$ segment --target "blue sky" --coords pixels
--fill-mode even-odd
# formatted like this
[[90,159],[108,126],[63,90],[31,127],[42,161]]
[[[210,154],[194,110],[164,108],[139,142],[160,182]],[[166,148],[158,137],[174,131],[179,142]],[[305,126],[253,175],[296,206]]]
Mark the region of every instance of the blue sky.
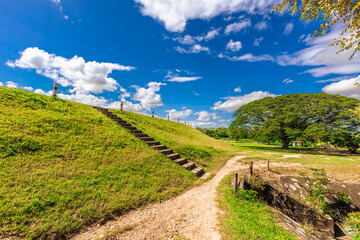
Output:
[[186,121],[194,126],[206,127],[227,126],[231,123],[234,111],[248,102],[266,97],[294,93],[311,93],[322,92],[360,98],[360,90],[353,84],[360,81],[360,55],[356,55],[352,61],[347,61],[352,52],[337,54],[337,48],[326,45],[344,29],[339,25],[323,36],[314,39],[310,37],[321,23],[299,21],[299,15],[291,16],[288,12],[283,15],[269,13],[275,1],[233,0],[134,0],[123,1],[69,0],[15,0],[0,2],[0,85],[50,95],[54,82],[59,82],[59,97],[83,103],[117,109],[123,99],[127,110],[150,114],[154,108],[157,116],[164,118],[169,114],[172,120]]

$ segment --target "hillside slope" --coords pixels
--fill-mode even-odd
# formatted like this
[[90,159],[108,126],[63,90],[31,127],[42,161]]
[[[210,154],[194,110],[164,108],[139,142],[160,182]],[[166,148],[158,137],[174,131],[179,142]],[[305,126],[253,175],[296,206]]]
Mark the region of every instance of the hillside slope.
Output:
[[0,87],[0,236],[14,235],[29,238],[53,238],[67,236],[87,224],[105,220],[151,201],[162,200],[178,194],[190,186],[197,179],[194,175],[183,169],[149,147],[93,108],[89,106],[15,89]]
[[174,150],[174,152],[180,153],[182,157],[185,157],[192,161],[196,162],[197,165],[204,167],[207,172],[216,170],[225,163],[228,159],[236,154],[235,149],[227,143],[212,138],[185,124],[154,117],[143,115],[131,112],[121,112],[117,110],[112,110],[110,111],[134,126],[138,129],[147,134],[168,147]]

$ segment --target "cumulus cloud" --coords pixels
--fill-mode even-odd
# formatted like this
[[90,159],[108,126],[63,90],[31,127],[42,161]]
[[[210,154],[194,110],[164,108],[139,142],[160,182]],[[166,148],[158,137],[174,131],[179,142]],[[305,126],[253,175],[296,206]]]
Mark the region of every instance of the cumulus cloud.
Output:
[[233,51],[233,52],[238,51],[242,48],[242,45],[240,41],[237,41],[235,42],[231,39],[227,45],[226,44],[226,49]]
[[196,53],[205,52],[209,53],[210,51],[211,50],[207,47],[201,46],[200,44],[196,44],[194,45],[190,48],[187,50],[181,47],[179,47],[179,46],[175,48],[175,50],[181,53]]
[[225,29],[225,34],[228,35],[231,33],[235,33],[247,28],[251,26],[251,20],[249,19],[243,19],[242,21],[233,23],[228,25]]
[[7,81],[5,84],[6,87],[11,88],[18,88],[18,84],[14,82],[10,81]]
[[267,97],[276,97],[277,95],[262,91],[256,91],[251,93],[243,95],[244,96],[232,96],[224,98],[226,100],[225,102],[219,101],[214,104],[214,107],[210,108],[213,110],[220,110],[226,112],[231,112],[235,111],[240,107],[244,105],[253,101],[261,99]]
[[133,88],[135,88],[136,92],[132,97],[133,100],[138,101],[140,102],[141,106],[145,107],[144,108],[149,110],[152,107],[163,106],[163,104],[162,99],[160,94],[156,93],[160,91],[160,87],[167,84],[163,83],[155,82],[151,82],[147,84],[148,88],[140,87],[136,85],[132,85]]
[[294,24],[292,23],[288,23],[285,27],[284,32],[282,32],[286,35],[289,35],[292,31],[294,27]]
[[3,87],[4,86],[2,82],[0,82],[0,87]]
[[140,5],[140,9],[143,15],[146,15],[164,23],[166,29],[173,32],[183,32],[186,26],[187,20],[199,19],[203,19],[207,20],[224,13],[229,15],[238,12],[243,11],[249,14],[265,13],[272,9],[273,5],[277,0],[265,1],[241,0],[199,0],[195,1],[191,0],[135,0]]
[[168,113],[170,117],[170,120],[173,120],[184,119],[190,116],[193,112],[191,109],[187,109],[182,111],[178,111],[174,109],[170,110],[166,110],[165,112],[169,112]]
[[198,115],[198,119],[196,120],[201,121],[210,121],[212,115],[213,117],[213,114],[208,113],[210,112],[205,111],[201,111],[196,113],[193,115]]
[[31,87],[23,87],[22,89],[29,91],[33,91],[34,89]]
[[233,56],[231,57],[227,55],[223,54],[219,54],[218,56],[219,58],[223,58],[227,59],[231,61],[243,61],[252,62],[269,61],[274,61],[274,59],[272,56],[265,54],[267,55],[254,56],[253,54],[249,53],[241,56]]
[[324,92],[330,94],[335,94],[360,99],[360,91],[358,85],[354,85],[360,83],[360,75],[358,76],[350,79],[344,80],[325,86],[322,90]]
[[337,46],[332,47],[328,46],[333,39],[338,37],[342,30],[342,27],[336,26],[332,31],[327,34],[323,36],[312,39],[307,40],[306,44],[310,46],[292,54],[285,54],[278,57],[277,60],[278,64],[284,66],[288,65],[307,66],[319,66],[305,71],[311,74],[315,77],[320,77],[325,76],[331,74],[352,74],[360,72],[360,53],[355,54],[353,60],[349,61],[349,57],[352,55],[352,50],[341,52],[337,54],[338,48]]
[[8,61],[7,65],[11,67],[17,67],[25,69],[35,69],[37,74],[39,74],[54,80],[64,87],[72,87],[73,92],[78,91],[100,93],[105,90],[109,91],[113,91],[117,89],[118,84],[115,79],[108,76],[113,70],[124,71],[129,71],[134,69],[133,67],[120,65],[115,63],[100,63],[95,61],[87,62],[81,57],[75,56],[69,59],[51,54],[47,53],[47,52],[36,47],[30,47],[21,52],[21,58],[14,61]]
[[259,46],[262,40],[264,40],[264,38],[262,37],[258,37],[260,38],[255,38],[255,40],[253,44],[255,46]]

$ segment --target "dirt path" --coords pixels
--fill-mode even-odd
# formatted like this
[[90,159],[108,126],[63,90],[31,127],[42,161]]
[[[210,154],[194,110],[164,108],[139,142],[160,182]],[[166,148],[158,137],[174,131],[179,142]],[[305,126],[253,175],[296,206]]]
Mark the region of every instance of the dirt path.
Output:
[[88,229],[84,232],[72,238],[74,240],[94,239],[103,237],[105,233],[116,229],[120,230],[128,228],[132,228],[121,235],[118,239],[171,239],[179,236],[191,239],[220,239],[221,237],[218,231],[217,223],[217,215],[216,188],[225,175],[243,166],[238,160],[242,158],[240,155],[229,160],[218,172],[211,180],[198,187],[192,189],[175,198],[166,201],[162,203],[152,204],[145,208],[136,210],[119,217],[114,220],[109,222],[102,226]]
[[[249,166],[237,161],[245,156],[236,156],[228,161],[216,174],[211,180],[176,197],[161,203],[152,204],[144,208],[132,211],[113,220],[108,222],[102,226],[96,226],[86,229],[78,235],[74,236],[71,240],[80,240],[101,239],[108,232],[124,232],[116,237],[118,239],[129,239],[133,240],[148,239],[178,239],[179,237],[194,240],[198,239],[201,240],[205,239],[210,240],[220,240],[221,238],[218,228],[217,213],[218,211],[216,199],[216,189],[220,181],[228,174],[233,171]],[[271,165],[286,166],[299,165],[301,164],[281,163],[274,163]],[[255,167],[265,167],[265,163],[261,164],[257,163]]]

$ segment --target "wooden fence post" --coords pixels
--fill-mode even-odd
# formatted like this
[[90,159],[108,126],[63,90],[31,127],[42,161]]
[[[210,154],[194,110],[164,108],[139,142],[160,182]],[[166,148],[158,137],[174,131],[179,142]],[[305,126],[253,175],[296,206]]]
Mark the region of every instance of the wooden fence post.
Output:
[[235,173],[235,177],[234,190],[235,194],[238,190],[238,173]]
[[270,160],[267,160],[267,171],[270,171],[269,164]]
[[120,110],[122,113],[123,109],[123,101],[121,101],[120,106]]
[[249,164],[250,172],[250,176],[254,175],[253,174],[253,162],[250,162]]
[[169,122],[170,115],[171,114],[168,114],[167,119]]
[[179,117],[178,119],[178,124],[179,122]]
[[185,126],[186,124],[186,119],[185,121]]
[[53,92],[53,97],[57,97],[58,87],[58,83],[54,83]]
[[154,110],[152,110],[152,116],[154,119]]

